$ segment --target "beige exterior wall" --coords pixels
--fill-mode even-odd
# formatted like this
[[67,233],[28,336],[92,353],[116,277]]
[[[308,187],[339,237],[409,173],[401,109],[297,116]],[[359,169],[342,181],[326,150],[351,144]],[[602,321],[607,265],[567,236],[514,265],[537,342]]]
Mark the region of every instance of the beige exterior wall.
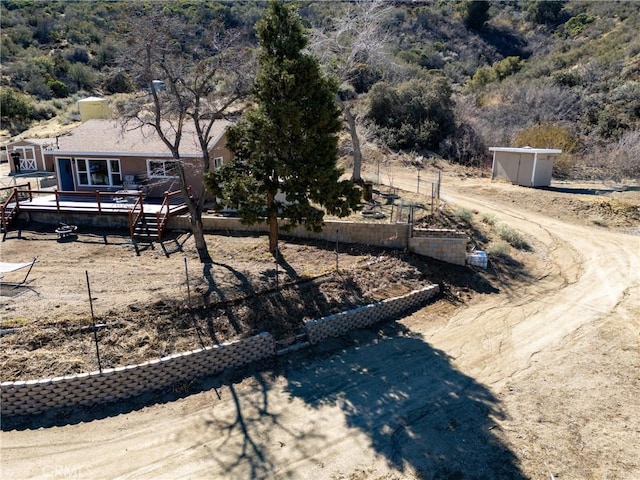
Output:
[[538,154],[536,162],[536,167],[534,180],[532,186],[536,187],[545,186],[549,186],[551,181],[553,168],[554,159],[553,155],[546,155]]
[[[134,175],[139,185],[144,185],[148,196],[153,197],[162,197],[166,191],[174,191],[180,189],[178,177],[159,177],[153,178],[149,177],[148,166],[148,160],[160,160],[171,161],[170,157],[136,156],[116,156],[105,154],[95,154],[71,155],[61,154],[55,150],[44,151],[45,156],[42,161],[40,146],[35,145],[36,153],[40,154],[38,162],[44,165],[46,170],[52,172],[57,171],[59,159],[71,159],[75,191],[93,191],[98,190],[105,191],[121,189],[124,185],[98,186],[78,185],[78,175],[75,159],[112,159],[119,160],[123,184],[127,175]],[[185,171],[187,182],[197,195],[201,195],[202,177],[202,162],[200,158],[185,159]],[[222,158],[224,163],[231,161],[233,155],[226,147],[226,138],[224,138],[211,150],[211,170],[215,169],[215,158]],[[64,190],[59,179],[58,188]]]

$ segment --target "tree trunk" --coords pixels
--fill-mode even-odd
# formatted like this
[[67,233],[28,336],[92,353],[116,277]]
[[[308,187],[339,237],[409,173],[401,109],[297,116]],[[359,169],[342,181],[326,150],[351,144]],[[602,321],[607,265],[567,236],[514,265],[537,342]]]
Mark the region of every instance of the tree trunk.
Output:
[[186,183],[186,178],[182,163],[179,163],[179,171],[180,185],[184,200],[189,212],[190,229],[193,235],[197,252],[201,263],[211,263],[212,261],[204,236],[204,231],[202,221],[202,213],[203,209],[201,202],[197,202],[189,193]]
[[348,105],[344,105],[343,108],[344,114],[351,137],[353,150],[353,166],[352,181],[359,184],[362,183],[361,173],[362,157],[359,140],[356,127],[355,118]]

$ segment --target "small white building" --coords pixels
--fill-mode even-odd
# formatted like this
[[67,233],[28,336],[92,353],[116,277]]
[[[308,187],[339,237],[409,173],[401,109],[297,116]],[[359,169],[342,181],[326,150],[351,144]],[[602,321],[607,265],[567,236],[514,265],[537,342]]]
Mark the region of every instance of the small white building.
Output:
[[506,147],[490,147],[489,151],[493,152],[492,179],[504,179],[509,181],[514,184],[530,187],[538,187],[549,186],[551,181],[552,176],[553,164],[555,156],[561,154],[563,150],[557,149],[546,149],[527,147],[518,148]]

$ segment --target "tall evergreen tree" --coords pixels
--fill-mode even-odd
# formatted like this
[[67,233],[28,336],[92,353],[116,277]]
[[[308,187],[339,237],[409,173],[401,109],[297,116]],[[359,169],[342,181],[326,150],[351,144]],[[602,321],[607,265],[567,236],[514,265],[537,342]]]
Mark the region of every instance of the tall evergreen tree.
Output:
[[342,170],[337,167],[337,133],[341,130],[340,111],[336,103],[337,84],[322,75],[316,58],[302,52],[307,42],[300,19],[290,6],[276,0],[272,0],[264,16],[256,25],[261,51],[254,92],[256,104],[228,134],[228,145],[236,156],[236,161],[223,167],[218,176],[214,174],[208,176],[208,186],[229,205],[238,205],[240,218],[250,224],[265,221],[269,226],[269,248],[272,253],[277,251],[279,219],[287,220],[284,229],[300,224],[313,231],[322,230],[324,212],[321,207],[331,214],[345,217],[356,207],[361,194],[351,181],[341,180]]

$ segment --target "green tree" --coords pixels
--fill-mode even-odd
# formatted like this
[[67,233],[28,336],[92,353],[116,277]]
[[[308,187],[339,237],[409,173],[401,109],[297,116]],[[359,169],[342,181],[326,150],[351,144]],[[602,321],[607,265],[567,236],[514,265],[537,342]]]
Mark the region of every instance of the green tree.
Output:
[[464,0],[459,4],[457,8],[461,16],[466,27],[471,30],[481,30],[490,17],[488,11],[491,5],[487,0]]
[[299,224],[312,231],[321,231],[325,212],[317,206],[324,207],[329,214],[346,216],[357,206],[360,196],[352,181],[339,180],[343,172],[337,168],[337,133],[341,130],[340,111],[336,103],[337,84],[322,75],[316,58],[302,52],[307,42],[300,19],[290,6],[275,0],[271,0],[265,14],[256,26],[261,49],[254,93],[256,104],[228,134],[228,145],[236,155],[236,161],[223,167],[219,179],[209,174],[207,183],[228,205],[239,205],[239,214],[244,222],[251,224],[264,221],[269,225],[269,250],[275,254],[278,247],[279,219],[287,220],[286,229]]
[[17,121],[22,122],[28,121],[33,111],[33,106],[28,96],[21,94],[15,89],[4,87],[0,87],[0,97],[1,113],[0,117],[3,123],[9,123]]
[[388,146],[393,149],[414,150],[428,149],[437,150],[441,141],[448,137],[455,128],[452,94],[451,88],[447,80],[442,77],[435,76],[422,79],[415,79],[402,83],[396,87],[382,82],[375,85],[370,92],[370,103],[367,117],[374,122],[374,129]]
[[536,23],[541,24],[553,25],[553,24],[557,23],[565,3],[565,0],[536,0],[530,2],[527,6],[527,15],[530,20]]

